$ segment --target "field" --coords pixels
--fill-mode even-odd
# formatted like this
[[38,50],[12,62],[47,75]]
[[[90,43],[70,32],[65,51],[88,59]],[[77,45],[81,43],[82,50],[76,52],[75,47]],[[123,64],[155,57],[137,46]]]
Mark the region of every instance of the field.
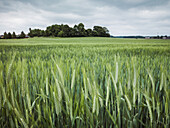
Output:
[[23,127],[27,128],[42,127],[83,127],[92,128],[97,127],[101,128],[118,127],[151,127],[155,128],[164,127],[170,127],[170,44],[170,40],[157,40],[135,39],[93,38],[34,38],[22,39],[0,40],[0,127]]

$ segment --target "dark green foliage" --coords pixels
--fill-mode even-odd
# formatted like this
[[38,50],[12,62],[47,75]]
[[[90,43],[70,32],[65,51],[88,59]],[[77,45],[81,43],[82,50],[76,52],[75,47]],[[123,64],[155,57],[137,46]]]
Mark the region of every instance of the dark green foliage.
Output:
[[11,33],[9,32],[7,36],[8,39],[11,39],[12,37]]
[[22,31],[20,35],[16,35],[14,31],[12,34],[9,32],[8,31],[8,35],[5,31],[4,34],[4,39],[16,39],[17,38],[18,39],[27,37],[26,36],[26,34]]
[[61,31],[61,26],[56,24],[57,25],[48,26],[46,29],[47,32],[46,36],[52,36],[57,37],[59,32]]
[[19,37],[20,38],[25,38],[26,36],[24,32],[22,31]]
[[93,30],[94,34],[94,36],[103,37],[109,37],[110,35],[109,34],[109,30],[105,27],[98,26],[94,26]]
[[70,27],[67,25],[61,25],[61,29],[63,32],[63,37],[70,37]]
[[12,39],[12,36],[10,32],[8,32],[8,35],[5,31],[4,33],[4,39]]
[[15,32],[13,32],[12,37],[14,40],[16,37],[16,36]]
[[93,30],[91,29],[87,29],[86,32],[88,37],[92,37],[93,35]]
[[47,27],[46,30],[37,29],[33,29],[33,31],[30,27],[29,31],[31,31],[27,34],[31,37],[51,37],[49,36],[56,37],[90,37],[94,36],[103,37],[109,37],[110,35],[108,29],[105,27],[98,26],[94,26],[93,31],[92,29],[88,29],[86,30],[83,23],[79,23],[78,25],[74,25],[74,27],[73,28],[66,24],[64,25],[65,24],[57,25],[59,24],[52,25]]
[[43,34],[42,33],[40,29],[35,29],[33,30],[29,29],[30,31],[28,35],[31,37],[36,37],[34,36],[39,37]]
[[4,34],[4,39],[8,39],[8,35],[5,31]]
[[29,31],[31,31],[27,34],[31,37],[33,37],[33,34],[31,28],[29,28]]
[[63,37],[63,31],[60,31],[57,36],[59,37]]
[[77,27],[78,36],[81,37],[85,36],[86,35],[85,32],[84,24],[83,23],[79,23]]

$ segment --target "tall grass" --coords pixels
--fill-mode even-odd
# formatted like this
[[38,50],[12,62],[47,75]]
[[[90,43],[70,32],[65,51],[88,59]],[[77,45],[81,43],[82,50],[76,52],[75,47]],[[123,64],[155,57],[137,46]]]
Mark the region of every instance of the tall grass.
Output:
[[0,73],[0,127],[83,127],[169,127],[170,123],[169,118],[170,108],[169,104],[170,86],[169,78],[170,74],[170,58],[160,50],[157,54],[155,54],[158,49],[148,49],[147,54],[144,46],[142,49],[131,49],[127,50],[118,49],[114,50],[111,44],[102,48],[98,45],[91,47],[92,45],[87,46],[79,45],[75,46],[70,44],[65,46],[59,45],[52,48],[45,48],[40,46],[32,47],[26,47],[22,46],[23,50],[18,47],[14,47],[13,51],[8,51],[8,46],[1,48]]

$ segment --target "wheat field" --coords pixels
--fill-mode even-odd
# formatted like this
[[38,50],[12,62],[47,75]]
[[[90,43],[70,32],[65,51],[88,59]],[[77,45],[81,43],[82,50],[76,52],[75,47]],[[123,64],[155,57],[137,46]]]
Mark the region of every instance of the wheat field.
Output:
[[147,127],[155,128],[170,127],[170,44],[170,40],[156,40],[134,39],[95,38],[30,38],[28,39],[22,39],[0,40],[0,127],[23,127],[27,128],[42,127],[46,128],[51,127],[63,128],[70,127],[104,128],[115,127],[136,127],[140,128]]

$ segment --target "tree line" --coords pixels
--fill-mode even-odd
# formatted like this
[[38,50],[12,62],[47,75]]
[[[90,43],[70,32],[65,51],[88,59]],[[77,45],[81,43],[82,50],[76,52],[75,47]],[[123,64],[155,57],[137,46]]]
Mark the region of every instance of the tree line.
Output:
[[29,28],[29,33],[27,34],[31,37],[110,37],[109,31],[106,27],[98,26],[94,26],[93,29],[85,29],[84,24],[82,23],[77,24],[79,25],[74,25],[74,27],[70,27],[70,26],[66,24],[64,25],[65,24],[57,25],[59,24],[52,25],[47,27],[46,30],[37,29],[33,29]]
[[6,33],[8,32],[4,32],[3,38],[6,39],[12,39],[25,38],[26,36],[26,35],[22,30],[21,34],[17,35],[16,35],[14,31],[12,34],[10,32]]
[[[85,27],[83,23],[79,23],[78,25],[74,25],[74,27],[70,27],[69,25],[65,24],[57,25],[59,24],[52,25],[47,27],[46,30],[37,29],[33,29],[29,28],[29,31],[28,36],[31,37],[110,37],[109,31],[106,27],[98,26],[94,26],[93,29],[87,28],[89,29],[85,29]],[[9,32],[4,32],[3,39],[14,39],[23,38],[27,37],[25,33],[23,31],[18,35],[16,35],[14,31],[12,34]],[[2,38],[1,36],[0,38]]]

